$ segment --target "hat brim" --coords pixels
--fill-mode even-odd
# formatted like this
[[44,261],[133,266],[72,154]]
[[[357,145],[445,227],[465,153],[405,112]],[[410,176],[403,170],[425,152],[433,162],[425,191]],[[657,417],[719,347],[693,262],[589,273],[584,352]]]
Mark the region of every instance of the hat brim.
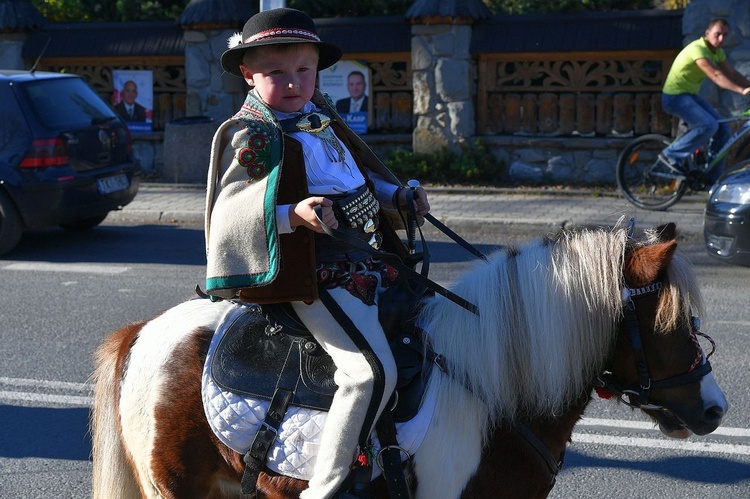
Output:
[[224,52],[221,57],[221,64],[224,70],[235,76],[243,77],[239,67],[246,51],[251,48],[270,45],[304,43],[311,43],[317,46],[319,50],[319,59],[317,67],[318,71],[328,68],[340,60],[342,53],[341,49],[335,45],[324,42],[314,42],[297,38],[275,38],[267,40],[238,45]]

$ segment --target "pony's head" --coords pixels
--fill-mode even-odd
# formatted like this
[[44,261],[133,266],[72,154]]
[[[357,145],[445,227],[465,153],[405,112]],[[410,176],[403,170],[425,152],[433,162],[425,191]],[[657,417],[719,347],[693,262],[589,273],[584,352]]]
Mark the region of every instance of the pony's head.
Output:
[[[626,251],[623,266],[623,276],[626,286],[624,296],[624,316],[613,354],[607,367],[609,375],[603,379],[611,384],[604,389],[618,394],[621,400],[633,407],[639,408],[655,420],[664,434],[674,438],[687,438],[692,432],[704,436],[717,428],[728,408],[726,398],[713,377],[708,359],[713,350],[713,341],[699,330],[698,314],[702,312],[701,296],[690,264],[676,253],[677,242],[674,224],[667,224],[647,233],[646,241],[631,244]],[[712,347],[708,355],[704,354],[700,342],[701,337],[706,338]]]
[[[588,400],[594,382],[608,381],[608,388],[632,405],[647,396],[641,408],[658,421],[665,433],[678,437],[689,430],[702,435],[715,430],[727,408],[726,400],[707,368],[692,327],[692,313],[703,309],[697,283],[689,263],[676,254],[675,228],[673,223],[645,233],[641,241],[634,241],[628,229],[619,224],[613,228],[583,228],[562,231],[520,247],[498,251],[456,282],[452,290],[480,307],[479,318],[438,297],[428,301],[421,314],[436,351],[443,354],[455,377],[433,376],[430,382],[438,385],[446,411],[455,404],[473,404],[478,419],[489,423],[486,429],[501,421],[556,416]],[[641,391],[641,384],[650,384],[649,390]],[[647,365],[648,379],[644,376],[643,365]]]

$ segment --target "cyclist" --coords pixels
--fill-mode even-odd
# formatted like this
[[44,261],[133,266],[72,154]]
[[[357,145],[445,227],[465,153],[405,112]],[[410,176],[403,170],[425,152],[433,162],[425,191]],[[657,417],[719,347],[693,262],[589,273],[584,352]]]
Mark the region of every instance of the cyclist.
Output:
[[[711,148],[715,152],[720,150],[730,136],[730,130],[728,124],[716,122],[722,117],[709,102],[698,94],[702,83],[707,77],[721,88],[745,95],[750,94],[750,81],[736,70],[727,60],[726,54],[722,47],[729,34],[729,23],[723,19],[714,19],[709,24],[704,36],[687,45],[676,57],[670,69],[663,88],[662,99],[662,107],[668,113],[678,117],[690,127],[689,131],[661,152],[658,159],[677,169],[687,157],[698,149],[708,144],[709,140],[714,137]],[[717,181],[724,167],[723,161],[714,167],[707,179],[709,186]]]

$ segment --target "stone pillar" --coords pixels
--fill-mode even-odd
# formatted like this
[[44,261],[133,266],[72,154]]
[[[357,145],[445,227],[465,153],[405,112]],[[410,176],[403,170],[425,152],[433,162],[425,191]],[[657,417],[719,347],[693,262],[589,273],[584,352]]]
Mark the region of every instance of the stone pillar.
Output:
[[414,99],[413,112],[416,122],[413,134],[413,151],[418,152],[432,152],[446,148],[456,151],[475,134],[475,92],[476,68],[469,51],[472,32],[471,24],[434,24],[412,24],[412,62]]
[[22,54],[23,45],[26,38],[25,33],[6,33],[0,35],[0,68],[15,70],[25,70]]
[[235,31],[230,29],[210,29],[206,30],[186,29],[184,35],[186,44],[185,51],[186,109],[186,116],[207,116],[220,123],[232,116],[239,108],[244,100],[247,90],[243,80],[224,72],[220,63],[221,54],[226,50],[227,40]]

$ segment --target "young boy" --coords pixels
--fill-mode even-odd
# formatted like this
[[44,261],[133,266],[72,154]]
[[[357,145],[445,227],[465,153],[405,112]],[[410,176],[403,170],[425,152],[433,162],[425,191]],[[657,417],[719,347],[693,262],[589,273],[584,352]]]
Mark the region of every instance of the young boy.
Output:
[[[327,498],[337,494],[394,389],[397,369],[378,318],[377,295],[397,278],[395,270],[361,251],[326,236],[314,208],[320,205],[322,222],[378,247],[403,254],[403,246],[393,229],[402,228],[397,205],[405,203],[406,191],[392,173],[342,121],[328,100],[315,89],[317,71],[333,65],[341,56],[340,48],[320,41],[311,18],[298,10],[284,8],[261,12],[247,21],[240,38],[230,38],[230,48],[222,56],[222,67],[229,73],[244,78],[251,89],[240,112],[219,127],[214,138],[208,181],[206,224],[208,293],[225,299],[239,295],[242,300],[257,303],[291,302],[294,310],[337,365],[335,380],[338,386],[327,418],[312,479],[301,498]],[[324,288],[356,327],[342,325],[318,297]],[[417,213],[426,214],[430,208],[423,188],[416,188]]]

